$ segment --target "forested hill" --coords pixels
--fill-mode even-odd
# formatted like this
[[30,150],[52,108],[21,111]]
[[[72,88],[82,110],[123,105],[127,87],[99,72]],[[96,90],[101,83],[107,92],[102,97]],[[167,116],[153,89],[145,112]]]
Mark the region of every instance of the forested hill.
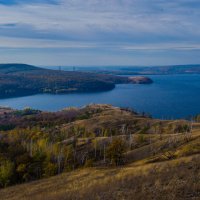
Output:
[[145,77],[141,77],[136,79],[132,78],[109,75],[100,74],[96,73],[72,71],[66,71],[45,69],[29,65],[23,64],[0,64],[0,97],[5,97],[20,96],[39,93],[58,93],[81,92],[94,92],[110,90],[114,88],[115,84],[126,83],[152,83],[151,79]]
[[42,68],[36,67],[31,65],[23,64],[18,64],[12,63],[14,64],[0,64],[0,73],[4,73],[7,74],[12,73],[25,72],[29,72],[35,70],[42,70]]

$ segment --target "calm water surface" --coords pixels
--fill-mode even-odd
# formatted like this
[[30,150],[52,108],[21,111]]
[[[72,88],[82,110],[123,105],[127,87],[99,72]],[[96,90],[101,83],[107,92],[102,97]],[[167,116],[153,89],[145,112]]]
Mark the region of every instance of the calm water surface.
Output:
[[136,85],[128,84],[117,85],[114,90],[105,92],[97,93],[75,94],[56,95],[46,94],[41,94],[30,96],[14,98],[4,99],[0,99],[0,106],[8,106],[13,108],[22,109],[25,107],[31,107],[37,109],[48,111],[56,111],[66,107],[72,106],[76,106],[80,107],[90,103],[104,103],[111,104],[115,106],[126,107],[130,107],[140,112],[145,111],[143,112],[150,113],[153,117],[160,118],[165,118],[171,119],[187,117],[193,115],[200,113],[200,75],[154,75],[150,76],[153,79],[154,83],[150,85]]

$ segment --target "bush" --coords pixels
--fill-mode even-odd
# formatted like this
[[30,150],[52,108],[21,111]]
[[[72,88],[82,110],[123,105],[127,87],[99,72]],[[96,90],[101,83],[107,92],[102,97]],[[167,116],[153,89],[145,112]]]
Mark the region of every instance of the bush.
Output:
[[181,133],[190,132],[190,126],[186,124],[182,125],[178,125],[175,129],[174,132],[177,133]]
[[44,177],[48,177],[56,175],[58,168],[57,170],[57,165],[54,163],[49,162],[47,163],[46,164],[44,168]]
[[117,166],[122,164],[124,163],[123,154],[125,152],[126,148],[125,142],[121,139],[117,138],[118,139],[114,139],[113,141],[108,147],[106,151],[107,156],[109,160]]
[[2,161],[0,165],[0,185],[1,187],[5,187],[10,184],[11,180],[13,175],[14,165],[13,163],[7,160],[3,161]]

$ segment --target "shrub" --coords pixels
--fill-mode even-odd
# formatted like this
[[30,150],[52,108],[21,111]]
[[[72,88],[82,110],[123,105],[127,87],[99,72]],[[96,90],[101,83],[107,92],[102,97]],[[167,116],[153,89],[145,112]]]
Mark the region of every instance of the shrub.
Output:
[[3,161],[2,161],[0,165],[0,185],[1,187],[5,187],[10,184],[12,176],[13,176],[14,164],[11,162],[7,160]]
[[46,163],[46,164],[44,168],[44,177],[48,177],[56,175],[58,168],[57,170],[57,165],[53,163],[50,162]]
[[126,148],[125,142],[122,139],[118,138],[116,139],[113,140],[113,141],[108,147],[106,151],[106,154],[109,160],[117,166],[122,164],[124,163],[123,158],[123,153],[125,152]]

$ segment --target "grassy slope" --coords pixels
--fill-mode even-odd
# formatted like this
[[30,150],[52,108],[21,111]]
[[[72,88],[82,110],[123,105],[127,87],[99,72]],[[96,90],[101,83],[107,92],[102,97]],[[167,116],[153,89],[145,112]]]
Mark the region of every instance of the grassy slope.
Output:
[[[194,124],[192,136],[189,141],[185,140],[185,134],[180,134],[172,133],[166,128],[171,124],[183,123],[180,121],[163,121],[163,131],[162,135],[151,133],[152,130],[150,129],[144,133],[135,133],[133,135],[136,141],[141,134],[147,138],[151,136],[151,143],[144,143],[127,152],[125,156],[127,163],[124,167],[119,168],[99,166],[92,168],[78,170],[50,178],[1,190],[0,191],[0,199],[8,199],[12,200],[19,199],[49,200],[58,199],[106,199],[142,199],[196,199],[200,199],[200,124]],[[134,132],[134,127],[130,126],[137,121],[137,126],[145,126],[149,123],[152,128],[154,124],[159,123],[159,120],[144,118],[119,109],[108,106],[101,106],[102,112],[93,115],[91,118],[77,121],[73,123],[73,126],[85,126],[89,132],[96,130],[97,128],[116,127],[119,129],[124,123],[130,124],[129,129]],[[70,129],[71,123],[61,126],[66,130]],[[168,153],[173,153],[173,159],[167,159]],[[111,137],[103,137],[99,136],[98,140],[109,139]],[[88,111],[96,109],[91,106]],[[118,137],[124,137],[122,135]]]
[[199,179],[200,175],[199,171],[200,161],[200,155],[194,155],[196,156],[185,157],[174,160],[161,163],[157,163],[134,166],[134,165],[123,167],[125,168],[105,169],[98,169],[98,168],[78,170],[77,171],[65,174],[35,182],[5,189],[0,192],[0,199],[8,200],[23,199],[43,200],[47,199],[49,200],[58,199],[92,199],[102,199],[106,200],[113,199],[177,199],[198,199],[200,196],[200,184]]

